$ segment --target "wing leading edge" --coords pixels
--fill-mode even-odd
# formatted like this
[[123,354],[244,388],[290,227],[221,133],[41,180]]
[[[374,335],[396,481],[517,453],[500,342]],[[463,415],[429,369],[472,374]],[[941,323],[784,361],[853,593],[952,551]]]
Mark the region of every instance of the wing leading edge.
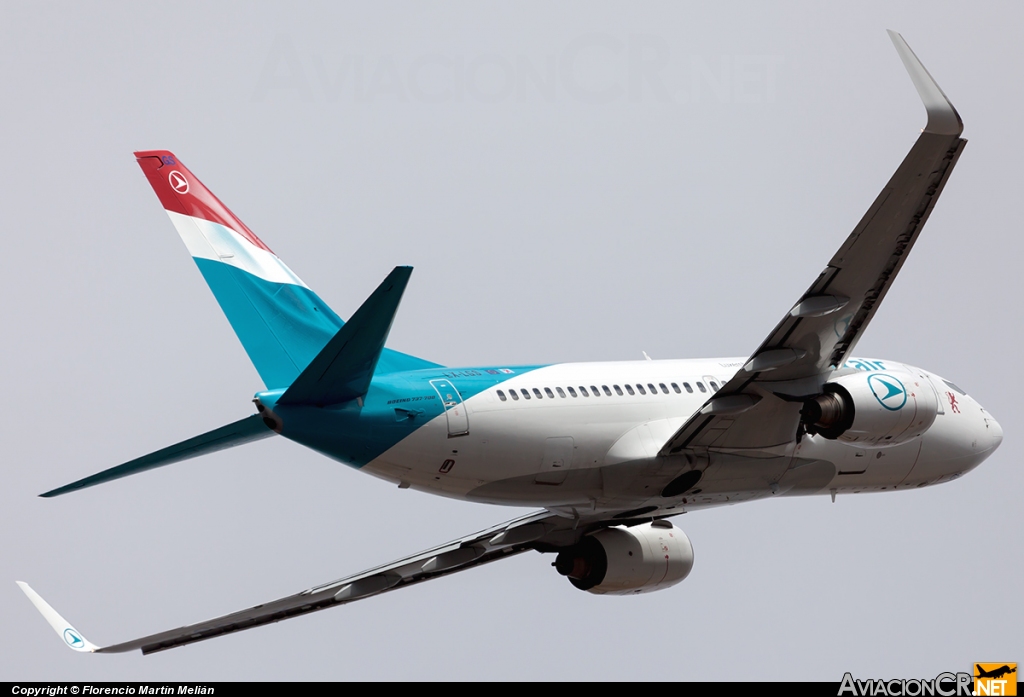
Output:
[[24,582],[17,583],[55,631],[75,651],[98,653],[123,653],[139,649],[145,655],[337,606],[467,569],[546,545],[565,546],[571,544],[589,528],[572,519],[562,518],[541,510],[479,532],[366,571],[310,588],[296,594],[217,618],[113,645],[99,646],[91,643]]
[[929,121],[903,162],[821,274],[756,350],[736,375],[675,433],[660,451],[661,456],[710,447],[762,449],[793,442],[799,422],[801,405],[799,398],[819,394],[825,382],[851,353],[892,284],[928,218],[965,145],[962,122],[954,107],[900,35],[888,32],[926,107]]

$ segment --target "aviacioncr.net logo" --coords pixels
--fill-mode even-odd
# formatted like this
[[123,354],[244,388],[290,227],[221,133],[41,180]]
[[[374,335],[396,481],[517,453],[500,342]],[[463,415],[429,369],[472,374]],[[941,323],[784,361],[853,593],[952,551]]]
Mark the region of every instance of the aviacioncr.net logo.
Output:
[[974,671],[975,687],[973,695],[986,697],[990,696],[1011,697],[1017,695],[1017,663],[974,663]]
[[837,697],[849,696],[854,697],[920,697],[924,696],[955,697],[972,697],[972,677],[970,673],[962,672],[954,673],[948,672],[940,673],[935,679],[868,679],[862,680],[854,678],[848,671],[843,677]]
[[867,382],[874,395],[883,408],[892,411],[900,410],[907,402],[907,389],[900,380],[887,374],[875,373],[868,376]]

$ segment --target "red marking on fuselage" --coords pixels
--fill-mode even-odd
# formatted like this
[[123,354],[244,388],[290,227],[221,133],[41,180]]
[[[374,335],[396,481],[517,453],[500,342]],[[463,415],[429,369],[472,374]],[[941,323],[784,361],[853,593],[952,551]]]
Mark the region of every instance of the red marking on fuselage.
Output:
[[948,399],[950,404],[951,412],[959,414],[960,412],[956,397],[953,392],[947,392]]

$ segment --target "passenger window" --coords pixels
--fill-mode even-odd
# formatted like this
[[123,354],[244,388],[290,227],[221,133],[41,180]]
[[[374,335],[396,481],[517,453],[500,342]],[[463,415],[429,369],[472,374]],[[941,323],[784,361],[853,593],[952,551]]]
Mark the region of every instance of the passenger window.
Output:
[[693,393],[694,390],[693,390],[691,386],[688,382],[684,382],[683,385],[687,392],[688,393]]
[[507,401],[507,398],[505,394],[502,390],[497,390],[497,394],[501,402]]
[[550,388],[546,387],[544,389],[545,394],[550,398],[554,399],[554,394]]
[[[590,388],[593,396],[598,397],[600,396],[600,392],[596,386],[592,385]],[[609,397],[611,394],[607,386],[604,386],[604,391]]]
[[575,390],[572,386],[568,386],[567,389],[572,398],[577,398],[577,393]]
[[623,396],[623,392],[619,385],[613,385],[613,387],[617,395],[622,396]]
[[519,396],[515,390],[510,390],[511,391],[509,393],[514,402],[519,400]]
[[702,382],[698,381],[697,380],[696,384],[698,388],[701,393],[705,393],[708,391],[707,390]]
[[649,383],[647,386],[649,390],[652,395],[657,394],[657,390],[654,386],[654,385]]
[[556,387],[556,390],[559,396],[559,397],[564,398],[567,396],[561,387]]
[[632,387],[628,384],[626,384],[625,387],[626,391],[631,395],[634,395],[635,393]]
[[530,400],[531,396],[528,390],[524,388],[520,390],[522,395],[526,400]]
[[[606,396],[612,396],[612,394],[608,386],[607,385],[603,385],[602,387],[604,392]],[[596,395],[596,391],[595,389],[595,393]],[[620,393],[621,395],[621,390]]]
[[533,392],[537,399],[541,399],[544,397],[543,396],[538,388],[533,388]]
[[671,385],[673,389],[677,394],[681,393],[681,391],[677,383],[672,382]]
[[710,381],[709,383],[713,391],[716,392],[719,390],[719,385],[714,381]]
[[642,395],[646,394],[646,392],[642,384],[638,384],[636,385],[638,392]]

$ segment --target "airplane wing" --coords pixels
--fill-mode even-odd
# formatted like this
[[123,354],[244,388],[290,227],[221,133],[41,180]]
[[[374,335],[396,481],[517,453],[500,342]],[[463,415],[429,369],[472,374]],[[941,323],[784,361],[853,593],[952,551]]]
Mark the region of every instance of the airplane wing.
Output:
[[511,556],[529,549],[570,545],[595,525],[580,525],[578,520],[562,518],[545,511],[539,511],[395,561],[261,605],[203,622],[109,646],[98,646],[90,642],[23,581],[17,583],[65,643],[77,652],[120,653],[140,649],[145,655],[333,607],[443,576]]
[[832,373],[843,364],[869,323],[902,266],[934,206],[965,145],[960,117],[948,99],[899,34],[888,32],[926,108],[929,121],[905,159],[827,266],[736,374],[663,446],[660,455],[677,454],[687,449],[718,448],[765,448],[793,441],[799,423],[802,398],[817,395]]

